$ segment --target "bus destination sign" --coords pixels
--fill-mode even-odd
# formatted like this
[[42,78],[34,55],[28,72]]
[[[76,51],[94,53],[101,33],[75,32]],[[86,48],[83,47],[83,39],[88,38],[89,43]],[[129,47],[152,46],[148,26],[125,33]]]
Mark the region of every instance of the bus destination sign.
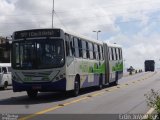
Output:
[[14,39],[19,39],[28,38],[43,37],[60,37],[60,30],[58,29],[39,29],[37,30],[31,30],[19,31],[15,32]]

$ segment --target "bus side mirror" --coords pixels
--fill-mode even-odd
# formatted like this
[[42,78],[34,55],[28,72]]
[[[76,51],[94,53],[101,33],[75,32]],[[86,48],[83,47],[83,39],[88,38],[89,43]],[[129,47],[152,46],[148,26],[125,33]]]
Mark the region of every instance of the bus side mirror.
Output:
[[63,58],[60,60],[60,64],[63,64],[64,63],[64,59]]

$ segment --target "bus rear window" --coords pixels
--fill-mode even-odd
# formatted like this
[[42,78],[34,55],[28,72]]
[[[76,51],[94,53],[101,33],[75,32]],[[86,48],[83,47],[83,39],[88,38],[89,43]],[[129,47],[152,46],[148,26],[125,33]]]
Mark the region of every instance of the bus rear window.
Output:
[[11,67],[8,67],[8,72],[11,72],[12,68],[11,70]]

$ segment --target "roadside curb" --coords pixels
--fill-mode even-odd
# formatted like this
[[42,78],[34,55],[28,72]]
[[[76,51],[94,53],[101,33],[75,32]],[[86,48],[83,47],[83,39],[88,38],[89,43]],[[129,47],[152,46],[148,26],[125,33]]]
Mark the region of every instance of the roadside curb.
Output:
[[142,120],[146,120],[150,118],[149,117],[155,110],[155,108],[150,108],[148,112],[145,114],[144,115],[142,118]]

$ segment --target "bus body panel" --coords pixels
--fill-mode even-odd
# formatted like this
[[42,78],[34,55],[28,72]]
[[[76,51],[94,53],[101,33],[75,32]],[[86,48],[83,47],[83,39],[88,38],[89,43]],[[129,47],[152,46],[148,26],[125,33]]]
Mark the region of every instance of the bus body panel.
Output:
[[66,73],[68,77],[67,84],[67,90],[73,90],[74,88],[74,82],[76,75],[79,75],[80,77],[80,87],[83,88],[93,86],[95,86],[99,84],[99,78],[101,73],[104,80],[104,61],[89,60],[80,58],[74,58],[74,60],[66,69]]
[[[51,69],[45,70],[32,70],[32,72],[31,72],[27,70],[18,70],[12,71],[12,78],[13,90],[16,91],[25,91],[31,89],[35,86],[35,89],[37,89],[40,91],[59,91],[66,91],[66,80],[65,67],[61,67],[63,68],[59,68],[50,70]],[[36,87],[37,85],[37,88]]]
[[66,91],[66,80],[64,77],[63,79],[53,82],[41,82],[35,83],[37,82],[27,83],[21,83],[14,80],[12,81],[13,89],[14,92],[18,92],[30,90],[37,90],[41,92],[56,91]]
[[[115,75],[115,80],[118,80],[122,78],[123,76],[123,60],[119,60],[121,61],[115,62],[112,64],[112,70],[111,68],[112,72],[111,71],[112,75]],[[119,66],[119,67],[118,68],[118,66]]]
[[[115,82],[116,81],[120,79],[121,77],[122,79],[123,73],[123,61],[122,52],[121,53],[120,51],[121,57],[120,59],[118,56],[116,60],[115,57],[115,52],[113,52],[114,59],[111,58],[113,56],[110,56],[109,62],[108,60],[109,66],[109,83]],[[114,50],[115,49],[120,49],[122,51],[120,47],[118,47],[113,45],[111,46],[110,44],[109,48]],[[109,54],[111,54],[110,52]]]

